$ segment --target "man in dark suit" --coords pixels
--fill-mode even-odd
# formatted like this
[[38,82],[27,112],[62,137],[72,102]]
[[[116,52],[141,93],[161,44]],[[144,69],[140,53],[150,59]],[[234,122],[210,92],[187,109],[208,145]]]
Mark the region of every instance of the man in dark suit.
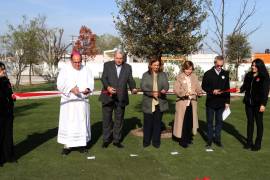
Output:
[[[106,149],[111,142],[111,136],[113,139],[113,145],[119,148],[125,147],[121,144],[122,133],[122,129],[124,117],[125,107],[129,104],[128,91],[127,85],[128,85],[133,94],[137,93],[136,84],[132,76],[132,70],[131,66],[124,62],[124,53],[119,50],[117,50],[114,55],[114,61],[106,62],[104,65],[103,72],[101,80],[103,85],[103,88],[99,99],[102,103],[103,127],[103,142],[102,147]],[[112,115],[114,111],[114,123],[112,120]]]
[[[207,144],[207,148],[211,148],[211,147],[213,140],[217,146],[222,147],[221,138],[222,123],[223,119],[222,118],[222,114],[225,109],[225,108],[229,108],[230,100],[230,93],[225,91],[230,88],[229,79],[229,72],[226,71],[222,69],[222,68],[224,64],[224,60],[222,56],[216,56],[215,59],[214,63],[214,67],[209,70],[204,74],[202,84],[202,89],[207,93],[206,104],[207,127],[208,128],[207,133],[208,139]],[[213,120],[215,116],[215,129],[213,126]]]

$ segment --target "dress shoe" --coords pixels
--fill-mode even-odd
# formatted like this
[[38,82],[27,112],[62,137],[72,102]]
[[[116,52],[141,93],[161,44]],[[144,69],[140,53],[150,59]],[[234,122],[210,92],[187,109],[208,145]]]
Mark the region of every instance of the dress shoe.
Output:
[[152,146],[158,149],[160,146],[160,144],[152,144]]
[[223,145],[220,141],[216,141],[215,144],[219,147],[223,147]]
[[244,147],[244,149],[251,149],[253,145],[251,144],[245,144]]
[[124,146],[120,143],[114,143],[112,144],[118,148],[124,148]]
[[186,148],[188,147],[188,143],[181,141],[180,140],[179,144],[181,147]]
[[258,146],[254,146],[250,149],[253,151],[258,151],[262,148]]
[[7,161],[10,163],[17,163],[18,162],[14,157],[10,159]]
[[212,144],[212,141],[207,141],[207,142],[206,146],[210,146],[211,148]]
[[192,140],[188,140],[187,143],[189,144],[193,144],[193,141]]
[[109,146],[110,142],[103,142],[102,147],[103,148],[107,148]]
[[63,155],[68,155],[71,151],[71,149],[69,148],[63,148],[62,152],[60,153]]
[[151,144],[143,144],[144,149],[145,148],[149,146]]
[[88,154],[86,153],[88,153],[88,149],[85,147],[81,147],[83,148],[80,148],[79,152],[82,153]]
[[206,147],[205,151],[206,149],[206,152],[210,152],[214,151],[214,150],[211,145],[206,144],[208,145],[204,146]]

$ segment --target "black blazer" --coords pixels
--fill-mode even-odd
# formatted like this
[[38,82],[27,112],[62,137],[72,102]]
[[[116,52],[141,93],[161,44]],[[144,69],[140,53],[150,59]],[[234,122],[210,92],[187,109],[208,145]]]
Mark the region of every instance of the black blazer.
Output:
[[14,104],[13,100],[12,95],[13,94],[11,85],[8,78],[6,77],[0,77],[0,116],[2,117],[11,116],[9,115],[13,116],[13,110]]
[[[119,78],[117,77],[117,73],[114,61],[110,61],[105,63],[104,62],[104,66],[101,80],[103,85],[103,88],[101,94],[99,98],[103,105],[109,104],[113,102],[121,106],[125,106],[129,104],[128,91],[127,84],[131,90],[135,88],[136,88],[136,84],[132,76],[132,70],[131,66],[125,63],[122,64],[122,67],[120,73]],[[108,86],[110,86],[116,89],[117,93],[114,95],[110,96],[109,94],[103,92],[106,92]]]
[[229,77],[229,72],[222,69],[219,75],[216,74],[214,67],[213,67],[204,74],[202,82],[202,88],[207,94],[206,102],[206,106],[213,108],[220,108],[225,107],[225,104],[230,104],[230,94],[229,92],[225,92],[219,95],[214,95],[213,92],[214,89],[226,90],[230,88]]
[[253,76],[253,74],[252,72],[248,72],[245,76],[243,85],[241,86],[240,91],[241,93],[245,92],[245,95],[243,101],[245,104],[253,106],[259,106],[263,105],[266,106],[268,100],[269,88],[269,77],[265,77],[261,75]]

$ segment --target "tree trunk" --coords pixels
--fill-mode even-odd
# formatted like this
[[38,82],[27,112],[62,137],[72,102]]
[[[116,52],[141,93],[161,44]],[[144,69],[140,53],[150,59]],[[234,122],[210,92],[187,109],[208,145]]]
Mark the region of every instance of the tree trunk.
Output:
[[21,75],[19,72],[17,75],[16,73],[16,78],[15,87],[17,88],[18,87],[20,83],[20,79]]
[[238,58],[236,63],[235,66],[235,80],[238,81],[238,70],[240,62],[240,58]]
[[32,82],[32,78],[31,80],[32,72],[31,74],[32,68],[32,64],[30,62],[29,69],[29,83],[31,86]]
[[19,64],[19,69],[17,74],[16,75],[16,81],[15,86],[17,89],[20,84],[21,76],[22,70],[22,66],[23,65]]

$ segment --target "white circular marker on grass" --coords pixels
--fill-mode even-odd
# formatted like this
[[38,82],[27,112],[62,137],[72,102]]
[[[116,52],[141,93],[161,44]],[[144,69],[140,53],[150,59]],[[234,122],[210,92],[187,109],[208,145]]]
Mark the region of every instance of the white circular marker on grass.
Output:
[[95,160],[95,156],[88,156],[87,159],[90,160]]

